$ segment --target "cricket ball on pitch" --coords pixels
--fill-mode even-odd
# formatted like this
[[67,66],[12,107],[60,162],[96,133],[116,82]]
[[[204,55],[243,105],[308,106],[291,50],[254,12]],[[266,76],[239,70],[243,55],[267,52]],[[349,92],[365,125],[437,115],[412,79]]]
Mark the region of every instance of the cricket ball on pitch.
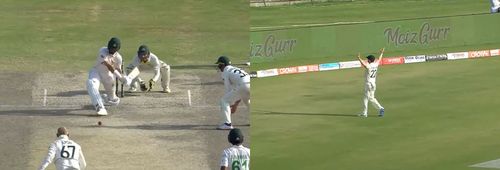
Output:
[[100,121],[99,120],[97,124],[100,126],[102,125],[102,122]]

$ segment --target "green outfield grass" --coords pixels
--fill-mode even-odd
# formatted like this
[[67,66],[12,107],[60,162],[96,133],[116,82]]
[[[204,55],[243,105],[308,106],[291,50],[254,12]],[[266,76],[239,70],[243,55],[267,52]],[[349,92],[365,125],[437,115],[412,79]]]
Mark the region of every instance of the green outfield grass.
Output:
[[122,39],[122,48],[120,52],[124,58],[126,64],[130,63],[138,47],[143,43],[149,45],[152,51],[169,64],[207,64],[215,62],[218,55],[228,55],[236,62],[247,61],[249,19],[248,8],[246,0],[213,0],[207,1],[187,0],[183,1],[169,0],[134,1],[130,0],[122,1],[118,0],[100,1],[95,0],[85,1],[42,0],[30,1],[5,0],[0,7],[0,39],[0,62],[2,66],[0,70],[65,71],[71,70],[86,71],[94,64],[97,53],[100,47],[105,46],[110,37],[116,36]]
[[460,0],[367,0],[356,0],[352,2],[340,2],[318,3],[312,5],[308,3],[304,4],[288,6],[254,7],[250,8],[250,22],[252,27],[260,27],[313,24],[343,22],[366,21],[394,20],[401,19],[427,17],[470,14],[485,13],[489,13],[490,1]]
[[[500,158],[499,149],[499,126],[498,101],[500,80],[497,75],[499,71],[500,57],[490,58],[433,62],[413,64],[382,66],[378,74],[377,87],[377,98],[386,109],[386,116],[382,118],[376,117],[377,111],[370,105],[369,118],[362,118],[355,116],[362,111],[363,83],[364,70],[360,68],[252,79],[252,128],[252,169],[287,169],[390,170],[422,170],[426,169],[447,170],[471,170],[470,165]],[[313,5],[308,4],[250,9],[252,27],[260,27],[352,21],[375,21],[442,16],[485,13],[489,12],[489,2],[468,0],[448,1],[443,0],[435,1],[428,0],[414,1],[397,0],[373,1],[360,0],[346,3],[324,3]],[[353,50],[340,56],[326,57],[314,57],[315,51],[311,51],[311,58],[280,60],[252,64],[252,70],[290,66],[354,60],[358,51]],[[500,47],[498,43],[480,43],[461,46],[437,47],[429,47],[425,49],[400,49],[388,48],[385,56],[433,54],[481,49],[491,49]],[[359,51],[364,55],[377,52],[374,47],[372,51]]]
[[363,82],[363,70],[359,68],[256,79],[252,79],[252,150],[252,169],[331,169],[354,170],[366,169],[375,170],[411,170],[434,169],[447,170],[474,169],[467,166],[477,163],[500,158],[498,150],[500,137],[497,135],[500,129],[497,98],[500,94],[498,87],[500,80],[497,75],[499,71],[500,57],[483,59],[448,61],[381,67],[377,82],[377,98],[386,109],[386,116],[382,118],[376,117],[377,111],[370,105],[368,119],[354,116],[362,110]]
[[[297,42],[292,51],[283,55],[267,56],[260,56],[251,58],[253,65],[251,70],[256,70],[299,65],[355,60],[355,56],[360,52],[364,55],[378,52],[379,48],[386,47],[388,56],[431,54],[436,54],[471,50],[499,48],[499,38],[492,38],[497,34],[490,34],[495,26],[484,26],[484,24],[496,23],[500,15],[488,15],[489,1],[478,2],[469,0],[449,1],[432,1],[428,0],[416,1],[395,0],[377,1],[360,1],[337,3],[319,3],[315,5],[307,4],[285,6],[250,8],[251,14],[251,25],[252,55],[255,55],[255,44],[265,44],[267,35],[274,35],[279,40],[295,39]],[[449,27],[451,33],[447,39],[433,42],[425,45],[419,44],[402,45],[396,46],[392,43],[389,43],[384,30],[390,28],[401,27],[401,33],[409,30],[418,32],[423,23],[433,23],[430,25]],[[309,24],[325,24],[337,22],[348,22],[351,21],[375,21],[374,23],[330,26],[297,27],[289,28],[283,27],[271,28],[277,26]],[[441,17],[443,18],[421,19],[427,17]]]

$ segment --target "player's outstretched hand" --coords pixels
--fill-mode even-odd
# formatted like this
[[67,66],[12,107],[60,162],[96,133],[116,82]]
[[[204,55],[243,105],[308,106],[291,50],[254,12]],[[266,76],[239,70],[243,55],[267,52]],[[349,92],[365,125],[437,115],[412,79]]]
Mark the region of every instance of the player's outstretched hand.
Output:
[[384,53],[385,49],[385,47],[381,49],[380,52],[380,53]]
[[107,61],[103,61],[101,64],[105,65],[110,72],[114,72],[115,70],[113,66]]

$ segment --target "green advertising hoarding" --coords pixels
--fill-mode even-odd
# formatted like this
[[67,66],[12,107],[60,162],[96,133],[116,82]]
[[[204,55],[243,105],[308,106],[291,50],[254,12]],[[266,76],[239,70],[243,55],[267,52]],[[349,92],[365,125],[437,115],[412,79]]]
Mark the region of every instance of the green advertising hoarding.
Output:
[[356,23],[358,24],[342,24],[326,26],[308,27],[281,29],[255,30],[251,31],[250,54],[251,62],[255,64],[298,60],[303,62],[308,59],[313,60],[316,58],[328,58],[332,61],[343,61],[354,60],[353,56],[359,52],[364,53],[372,53],[376,52],[383,47],[393,52],[420,51],[427,49],[468,46],[483,44],[491,44],[498,43],[500,47],[500,35],[497,31],[500,27],[500,15],[488,14],[482,14],[480,15],[474,15],[447,17],[438,17],[434,18],[391,21]]

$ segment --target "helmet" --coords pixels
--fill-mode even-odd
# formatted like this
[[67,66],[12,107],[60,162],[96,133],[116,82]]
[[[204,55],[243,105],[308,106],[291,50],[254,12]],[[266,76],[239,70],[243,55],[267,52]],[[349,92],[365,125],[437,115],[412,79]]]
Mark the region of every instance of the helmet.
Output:
[[228,140],[231,144],[236,145],[243,143],[244,139],[243,133],[242,133],[240,129],[236,128],[235,128],[231,130],[228,135]]
[[231,65],[231,62],[228,57],[224,56],[220,56],[215,64],[223,64],[227,66],[227,65]]
[[368,55],[366,58],[371,62],[375,61],[375,56],[371,55]]
[[150,52],[149,48],[145,45],[141,45],[138,50],[137,52],[139,55],[144,54],[149,54]]
[[110,49],[114,49],[119,50],[121,45],[121,44],[120,40],[116,37],[113,37],[109,40],[107,48]]

